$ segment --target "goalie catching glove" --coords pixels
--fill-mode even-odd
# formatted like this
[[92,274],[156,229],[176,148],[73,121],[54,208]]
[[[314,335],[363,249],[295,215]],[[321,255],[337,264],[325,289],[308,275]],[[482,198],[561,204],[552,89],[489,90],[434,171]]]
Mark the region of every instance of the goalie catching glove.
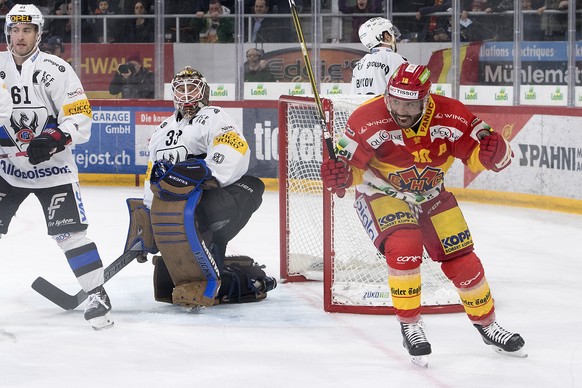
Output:
[[513,153],[505,139],[493,130],[489,135],[487,135],[480,140],[480,144],[479,159],[485,168],[493,171],[498,172],[510,165]]
[[326,187],[332,194],[336,194],[340,198],[344,197],[346,188],[351,186],[353,179],[351,171],[346,162],[341,159],[334,160],[332,159],[326,159],[321,166],[321,175],[324,187]]
[[70,135],[64,133],[57,127],[53,128],[47,128],[42,131],[40,135],[31,140],[27,149],[29,161],[32,165],[36,165],[42,162],[49,160],[53,154],[63,151],[65,149],[65,145],[69,144],[71,141]]
[[189,197],[193,191],[200,187],[203,189],[219,187],[218,183],[203,159],[192,158],[185,161],[174,164],[167,160],[156,161],[152,167],[150,181],[154,194],[163,200],[170,201],[174,201],[183,200]]

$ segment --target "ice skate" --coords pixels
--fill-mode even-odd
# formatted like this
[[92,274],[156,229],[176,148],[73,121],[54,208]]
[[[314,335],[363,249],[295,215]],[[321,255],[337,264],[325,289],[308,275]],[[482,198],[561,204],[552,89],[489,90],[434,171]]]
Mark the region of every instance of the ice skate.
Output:
[[527,357],[527,353],[525,353],[523,347],[525,343],[524,339],[519,334],[508,331],[503,328],[495,321],[488,326],[484,326],[476,324],[474,325],[482,336],[483,340],[487,345],[491,345],[495,351],[499,353],[523,358]]
[[84,314],[85,319],[88,321],[95,330],[99,330],[111,327],[114,323],[111,316],[111,304],[108,295],[102,286],[101,286],[88,293],[88,300]]
[[401,330],[403,338],[403,345],[408,351],[412,358],[411,360],[413,364],[424,368],[428,368],[428,355],[431,354],[431,345],[427,340],[421,323],[420,321],[415,323],[401,323]]

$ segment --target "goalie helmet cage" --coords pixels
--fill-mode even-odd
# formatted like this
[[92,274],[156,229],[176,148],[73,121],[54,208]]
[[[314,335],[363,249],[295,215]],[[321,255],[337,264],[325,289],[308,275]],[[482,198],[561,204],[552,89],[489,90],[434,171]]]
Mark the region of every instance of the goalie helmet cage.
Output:
[[[324,311],[366,314],[394,314],[387,278],[387,266],[384,256],[376,250],[365,231],[353,205],[355,192],[353,188],[348,189],[344,198],[340,199],[323,189],[320,173],[320,168],[323,158],[329,157],[324,143],[316,102],[313,97],[281,96],[278,104],[279,126],[279,193],[280,215],[280,276],[285,282],[324,281]],[[432,261],[425,253],[421,267],[422,281],[422,313],[446,313],[463,311],[456,289],[440,270],[440,265]],[[321,98],[324,114],[335,144],[343,132],[347,119],[353,110],[371,96],[338,96]]]

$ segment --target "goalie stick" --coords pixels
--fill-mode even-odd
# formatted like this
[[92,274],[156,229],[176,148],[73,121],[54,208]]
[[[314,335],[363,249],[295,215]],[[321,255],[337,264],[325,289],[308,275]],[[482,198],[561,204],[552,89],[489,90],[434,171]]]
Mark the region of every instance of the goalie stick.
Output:
[[[40,294],[57,305],[66,310],[72,310],[79,306],[87,297],[87,293],[83,290],[81,290],[74,295],[71,295],[63,291],[42,277],[38,277],[32,284],[31,287]],[[105,268],[104,273],[104,282],[107,282],[121,270],[137,257],[146,252],[141,250],[142,242],[137,242],[131,249],[127,251]]]
[[321,100],[316,85],[315,78],[308,54],[305,41],[300,22],[296,5],[294,0],[288,0],[290,7],[295,28],[301,48],[306,69],[313,92],[318,111],[320,123],[323,133],[325,143],[330,159],[337,160],[335,153],[331,134],[327,125]]

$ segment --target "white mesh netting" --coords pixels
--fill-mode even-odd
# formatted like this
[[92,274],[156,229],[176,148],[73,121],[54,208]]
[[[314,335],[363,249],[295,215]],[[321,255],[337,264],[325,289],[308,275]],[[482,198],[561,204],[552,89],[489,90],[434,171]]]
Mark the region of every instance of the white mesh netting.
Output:
[[[290,277],[300,275],[310,280],[323,280],[323,227],[333,227],[333,249],[335,253],[332,263],[331,304],[354,306],[392,306],[389,288],[387,282],[387,267],[384,257],[375,248],[365,232],[353,206],[354,188],[349,189],[342,200],[333,195],[334,218],[330,225],[324,225],[322,185],[320,178],[320,167],[322,159],[322,138],[317,108],[313,100],[289,98],[286,108],[286,127],[280,125],[281,140],[287,143],[287,160],[279,160],[286,164],[287,176],[279,179],[286,179],[286,198],[287,208],[286,215],[288,256],[283,262]],[[422,304],[426,306],[459,305],[458,295],[452,284],[442,273],[438,264],[433,261],[425,254],[421,269],[423,281]],[[342,135],[347,119],[353,110],[365,100],[366,96],[323,98],[327,119],[333,119],[333,135],[335,141]]]

